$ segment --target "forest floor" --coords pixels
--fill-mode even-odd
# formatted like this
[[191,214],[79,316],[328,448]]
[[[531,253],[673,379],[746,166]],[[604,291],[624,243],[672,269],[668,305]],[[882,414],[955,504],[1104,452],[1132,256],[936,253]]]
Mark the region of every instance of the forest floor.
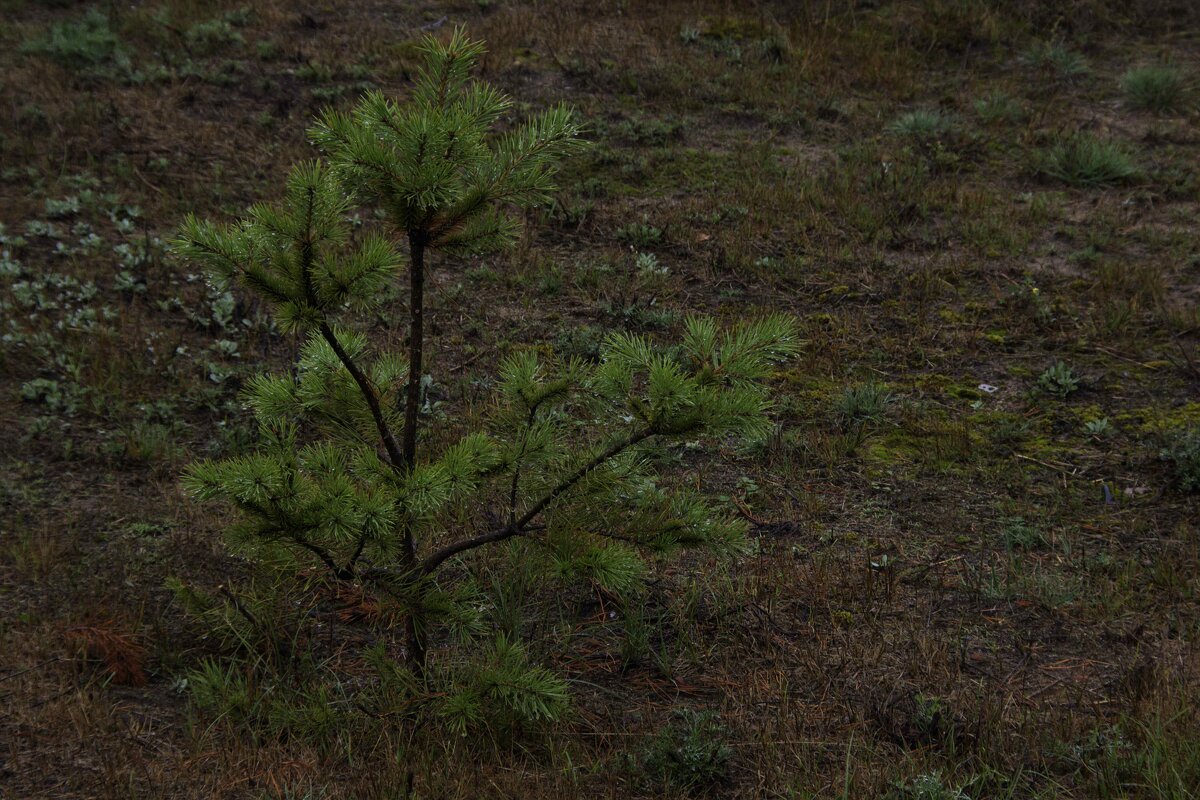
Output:
[[[387,798],[411,770],[417,797],[1200,798],[1200,495],[1186,492],[1187,431],[1200,427],[1200,15],[1189,1],[1035,3],[934,0],[863,2],[560,0],[105,3],[0,0],[0,700],[0,798]],[[657,562],[641,621],[606,613],[585,591],[523,598],[521,613],[557,632],[536,642],[536,654],[572,686],[572,718],[547,730],[405,750],[404,734],[343,747],[224,724],[191,705],[186,679],[201,664],[236,664],[185,617],[167,579],[217,589],[250,569],[224,550],[221,513],[186,499],[177,476],[192,458],[244,451],[254,433],[237,391],[248,375],[289,364],[296,345],[241,296],[213,290],[164,247],[186,212],[226,219],[279,192],[289,164],[315,155],[305,131],[321,107],[349,105],[367,87],[405,95],[420,36],[462,25],[489,45],[481,75],[515,97],[517,116],[565,100],[585,118],[592,147],[568,164],[554,205],[530,214],[520,246],[503,256],[435,260],[430,267],[430,371],[438,394],[431,424],[460,425],[486,396],[494,364],[514,348],[541,344],[588,359],[611,329],[668,337],[693,310],[729,320],[776,310],[797,315],[805,351],[777,380],[776,434],[756,447],[696,455],[705,488],[754,522],[755,552],[733,563],[694,557]],[[1157,64],[1177,69],[1185,89],[1161,110],[1138,109],[1126,73]],[[1080,144],[1114,147],[1065,180],[1055,149]]]

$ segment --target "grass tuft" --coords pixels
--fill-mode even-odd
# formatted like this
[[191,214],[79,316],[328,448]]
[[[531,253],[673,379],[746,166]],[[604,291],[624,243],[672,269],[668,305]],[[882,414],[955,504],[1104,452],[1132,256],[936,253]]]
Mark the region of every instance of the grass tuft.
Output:
[[952,132],[957,124],[957,120],[950,114],[935,109],[933,110],[916,110],[905,113],[896,118],[888,127],[888,131],[901,137],[921,141],[926,141],[938,138]]
[[1133,155],[1126,145],[1112,140],[1101,139],[1090,134],[1078,133],[1059,140],[1044,153],[1040,167],[1040,173],[1073,186],[1086,188],[1109,186],[1128,181],[1137,176],[1139,171]]
[[973,102],[973,107],[980,120],[986,124],[1014,123],[1022,120],[1025,116],[1024,110],[1019,102],[1008,94],[998,89]]
[[1162,113],[1178,110],[1184,98],[1185,86],[1182,73],[1174,67],[1166,66],[1146,66],[1131,69],[1124,74],[1121,81],[1121,88],[1124,94],[1126,103],[1132,108]]
[[1090,67],[1086,59],[1080,54],[1073,51],[1058,43],[1038,42],[1027,50],[1020,59],[1026,65],[1036,69],[1050,71],[1065,79],[1080,77],[1090,72]]
[[834,412],[839,424],[845,429],[854,425],[869,422],[877,422],[883,418],[887,408],[892,400],[892,395],[884,385],[873,382],[847,387],[834,401]]

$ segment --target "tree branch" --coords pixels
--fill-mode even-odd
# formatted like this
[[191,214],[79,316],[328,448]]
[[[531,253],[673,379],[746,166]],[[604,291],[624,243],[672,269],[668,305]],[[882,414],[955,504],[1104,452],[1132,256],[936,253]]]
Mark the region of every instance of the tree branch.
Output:
[[582,466],[535,503],[518,519],[505,526],[446,546],[428,556],[420,565],[421,572],[427,575],[436,570],[443,562],[459,553],[491,543],[505,540],[524,533],[531,522],[555,500],[600,466],[628,448],[655,434],[651,429],[643,429],[614,444]]
[[249,500],[240,501],[242,505],[260,516],[275,531],[282,535],[281,538],[291,542],[314,554],[339,580],[351,580],[356,576],[352,569],[339,567],[327,550],[307,540],[296,529],[304,527],[288,517],[287,512],[281,507],[277,498],[269,497],[271,510],[266,509],[259,503]]
[[369,379],[361,370],[341,344],[327,322],[322,321],[319,326],[320,333],[336,354],[357,385],[367,404],[388,455],[389,462],[394,469],[400,470],[405,462],[400,449],[387,423],[377,394]]
[[650,427],[635,432],[625,439],[618,442],[602,453],[598,455],[558,485],[539,501],[532,506],[516,523],[516,528],[524,528],[551,503],[598,467],[630,447],[654,435],[654,431]]
[[363,554],[368,537],[368,534],[364,525],[364,529],[360,535],[354,552],[348,561],[345,569],[348,571],[353,571],[359,559]]
[[[377,393],[370,381],[343,347],[321,312],[320,332],[354,380],[368,405],[376,427],[387,451],[390,462],[394,469],[399,469],[402,462],[400,450],[382,412]],[[307,198],[308,202],[305,211],[305,233],[300,245],[300,267],[306,303],[320,313],[321,308],[312,284],[312,272],[314,257],[312,235],[312,218],[316,192],[310,187]]]
[[521,472],[522,462],[524,458],[530,434],[537,410],[537,405],[533,405],[530,410],[522,436],[521,447],[514,462],[514,470],[510,488],[509,509],[509,526],[516,522],[517,505],[517,496]]
[[333,573],[340,580],[351,580],[356,576],[352,571],[348,571],[337,566],[328,552],[319,546],[308,541],[298,535],[289,534],[288,539],[317,556]]

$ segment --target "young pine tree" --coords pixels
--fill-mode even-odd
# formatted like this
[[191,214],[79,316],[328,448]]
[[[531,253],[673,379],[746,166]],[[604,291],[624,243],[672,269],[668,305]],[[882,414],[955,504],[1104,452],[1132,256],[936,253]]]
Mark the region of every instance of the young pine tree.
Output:
[[[618,595],[636,588],[648,555],[690,546],[734,554],[744,546],[742,521],[714,512],[695,491],[666,488],[646,455],[655,442],[760,435],[766,430],[769,395],[762,382],[798,347],[792,324],[773,316],[720,331],[710,319],[690,318],[679,344],[667,349],[634,335],[614,334],[605,341],[598,364],[556,360],[524,349],[500,363],[491,421],[439,448],[451,436],[422,437],[424,271],[430,251],[458,254],[502,248],[518,233],[512,210],[547,200],[559,161],[581,146],[572,112],[560,106],[504,133],[492,133],[511,105],[506,97],[469,76],[482,45],[457,32],[447,43],[425,40],[425,65],[405,104],[370,93],[349,113],[326,112],[311,132],[325,159],[295,166],[280,205],[255,204],[238,224],[220,225],[188,217],[175,245],[179,254],[202,265],[220,285],[235,284],[269,302],[282,329],[304,338],[295,371],[253,378],[244,393],[261,429],[259,446],[250,456],[192,464],[184,480],[196,498],[228,500],[242,512],[228,539],[239,551],[276,564],[280,554],[320,568],[329,581],[354,584],[397,606],[406,619],[405,664],[421,677],[430,633],[436,623],[468,623],[475,606],[456,593],[456,572],[445,567],[480,548],[518,538],[538,543],[532,565],[560,580],[588,581]],[[354,322],[369,311],[408,319],[407,353],[378,349]],[[535,675],[516,643],[498,641],[494,657],[510,671],[487,691],[511,691],[515,675]],[[361,205],[379,211],[385,223],[380,233],[354,235],[348,216]],[[385,287],[405,275],[410,290],[407,307],[379,308]]]

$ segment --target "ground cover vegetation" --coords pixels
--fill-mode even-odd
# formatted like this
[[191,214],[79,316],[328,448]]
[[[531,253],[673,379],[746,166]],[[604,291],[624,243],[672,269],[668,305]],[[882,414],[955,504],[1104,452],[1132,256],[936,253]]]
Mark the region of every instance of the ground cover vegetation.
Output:
[[1200,672],[1194,642],[1200,617],[1200,278],[1196,8],[1185,2],[914,0],[893,3],[669,2],[182,3],[106,4],[2,0],[0,100],[0,433],[7,444],[0,469],[0,795],[16,797],[466,797],[1193,798],[1200,783]]

